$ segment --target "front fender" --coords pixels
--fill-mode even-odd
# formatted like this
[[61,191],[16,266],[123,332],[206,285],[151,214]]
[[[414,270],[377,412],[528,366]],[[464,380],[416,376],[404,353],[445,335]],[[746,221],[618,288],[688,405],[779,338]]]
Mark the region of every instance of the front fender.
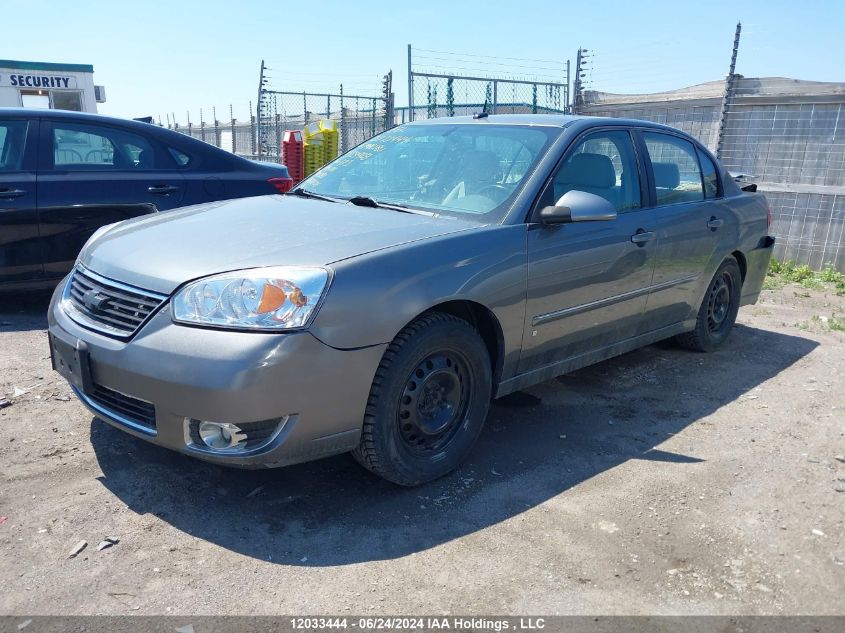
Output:
[[476,302],[490,310],[499,322],[503,337],[503,377],[508,377],[516,367],[521,347],[524,323],[527,269],[525,225],[494,225],[414,242],[363,255],[332,264],[334,276],[330,289],[311,327],[312,334],[326,344],[339,349],[350,349],[388,343],[414,318],[432,307],[448,301],[465,300]]

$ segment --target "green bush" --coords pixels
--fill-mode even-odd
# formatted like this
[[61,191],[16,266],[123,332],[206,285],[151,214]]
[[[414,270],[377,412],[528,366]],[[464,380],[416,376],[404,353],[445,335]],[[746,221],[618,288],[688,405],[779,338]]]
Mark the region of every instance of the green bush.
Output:
[[832,264],[828,263],[821,271],[815,272],[806,264],[798,265],[790,260],[780,261],[772,258],[767,273],[767,277],[764,281],[764,289],[776,289],[788,283],[795,283],[810,289],[824,289],[826,284],[833,284],[837,295],[845,295],[845,276],[833,268]]

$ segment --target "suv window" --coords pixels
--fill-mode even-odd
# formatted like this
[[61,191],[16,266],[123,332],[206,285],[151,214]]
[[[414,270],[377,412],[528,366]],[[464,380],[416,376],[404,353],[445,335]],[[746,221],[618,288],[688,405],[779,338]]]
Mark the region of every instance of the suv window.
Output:
[[595,194],[607,200],[613,204],[617,212],[624,212],[641,207],[641,199],[639,173],[629,131],[602,131],[591,134],[579,142],[569,153],[552,178],[551,186],[547,188],[542,205],[553,205],[568,191],[577,190]]
[[24,120],[0,120],[0,172],[19,171],[22,166],[28,122]]
[[720,196],[720,186],[718,174],[714,163],[709,156],[697,148],[698,155],[702,171],[705,197],[708,198],[714,198]]
[[155,169],[155,152],[148,140],[139,135],[112,128],[70,123],[56,123],[53,128],[54,163],[55,167],[74,168],[89,170],[112,169]]
[[643,136],[652,165],[656,192],[656,201],[658,206],[704,200],[701,172],[695,148],[692,143],[678,137],[654,132],[644,132]]

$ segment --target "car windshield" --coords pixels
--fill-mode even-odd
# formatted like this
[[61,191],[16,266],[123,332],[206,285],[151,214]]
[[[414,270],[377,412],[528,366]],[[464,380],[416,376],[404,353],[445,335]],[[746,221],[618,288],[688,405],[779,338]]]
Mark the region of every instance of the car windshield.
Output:
[[558,131],[554,128],[506,125],[445,123],[410,125],[394,128],[355,147],[301,183],[301,188],[310,193],[345,199],[366,197],[378,203],[389,204],[450,216],[494,223],[502,218],[522,185]]

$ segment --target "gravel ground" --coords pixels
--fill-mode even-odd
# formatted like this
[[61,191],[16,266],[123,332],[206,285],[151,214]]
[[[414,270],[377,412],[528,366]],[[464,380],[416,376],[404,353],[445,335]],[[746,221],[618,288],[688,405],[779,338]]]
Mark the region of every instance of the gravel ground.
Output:
[[[12,401],[0,413],[0,614],[441,614],[845,614],[845,335],[829,317],[845,314],[845,297],[788,286],[765,292],[758,305],[744,308],[728,346],[718,353],[703,356],[660,343],[497,401],[471,460],[454,475],[417,489],[400,489],[369,475],[346,456],[273,471],[237,471],[211,466],[147,444],[92,418],[50,368],[45,329],[46,296],[30,297],[23,306],[0,305],[0,395]],[[105,537],[115,537],[120,543],[97,551]],[[72,559],[68,554],[83,539],[88,546]]]

